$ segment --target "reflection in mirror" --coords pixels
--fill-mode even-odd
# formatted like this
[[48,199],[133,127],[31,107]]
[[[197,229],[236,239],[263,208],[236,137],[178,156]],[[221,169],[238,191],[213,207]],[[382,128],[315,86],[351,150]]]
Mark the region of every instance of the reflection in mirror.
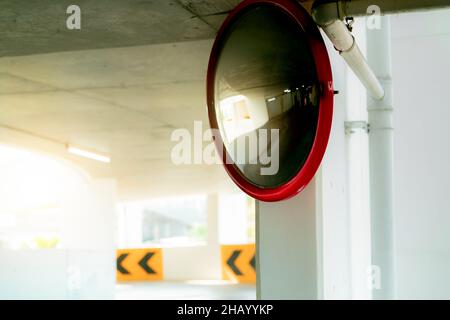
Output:
[[226,33],[221,44],[221,52],[217,61],[215,84],[215,111],[218,124],[228,155],[246,180],[260,188],[274,188],[284,184],[293,178],[303,166],[311,150],[315,137],[318,117],[320,88],[318,83],[314,61],[303,30],[287,14],[273,6],[260,4],[249,9],[236,20]]

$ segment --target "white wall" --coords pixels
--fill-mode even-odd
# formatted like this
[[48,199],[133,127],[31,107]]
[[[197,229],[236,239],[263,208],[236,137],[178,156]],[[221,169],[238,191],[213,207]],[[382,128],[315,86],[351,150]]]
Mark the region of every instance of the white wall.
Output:
[[2,250],[0,252],[0,299],[113,299],[115,270],[110,267],[114,262],[114,257],[104,250],[65,250],[59,249],[37,250]]
[[163,248],[163,255],[164,279],[169,280],[187,281],[188,280],[218,280],[222,279],[220,248],[219,246],[214,246],[204,245],[206,246],[185,247]]
[[[369,179],[369,166],[368,135],[365,130],[358,129],[349,131],[346,135],[347,141],[347,154],[348,190],[349,237],[351,285],[351,299],[371,299],[371,293],[368,283],[368,269],[371,264],[370,220]],[[345,92],[346,96],[346,120],[349,121],[367,122],[368,118],[367,109],[367,94],[365,89],[361,83],[350,69],[346,66],[347,72],[347,84]],[[366,20],[363,18],[356,18],[353,25],[353,34],[362,52],[365,53],[367,40],[366,35],[367,30],[366,25]]]
[[[0,214],[23,211],[21,205],[40,193],[39,188],[45,188],[42,194],[53,193],[59,209],[58,229],[61,241],[61,249],[35,249],[5,248],[0,250],[0,299],[7,299],[108,299],[114,297],[115,274],[115,255],[114,244],[116,185],[115,180],[92,180],[85,176],[81,172],[57,162],[49,162],[45,168],[56,175],[43,182],[39,166],[27,176],[20,176],[20,170],[9,176],[9,180],[0,180],[0,199],[17,197],[16,201],[3,201],[0,205]],[[39,217],[40,211],[31,206],[30,208],[38,221],[47,217]],[[22,183],[29,184],[37,188],[23,191]],[[37,203],[48,200],[34,197]],[[6,177],[6,171],[0,171],[1,176]],[[27,159],[19,156],[17,162]],[[30,225],[30,233],[36,226]],[[42,164],[47,163],[43,157]]]
[[315,176],[318,181],[317,190],[317,205],[320,216],[320,224],[318,228],[320,232],[320,239],[322,266],[322,275],[323,279],[321,284],[323,293],[322,298],[327,299],[345,299],[351,297],[351,278],[350,273],[351,269],[350,262],[351,255],[350,240],[350,223],[348,189],[348,173],[347,138],[345,134],[345,122],[347,118],[347,106],[349,98],[347,89],[349,72],[343,60],[328,40],[324,35],[332,65],[334,88],[339,91],[334,100],[333,122],[328,145],[320,170]]
[[218,231],[218,209],[219,203],[217,194],[210,194],[207,201],[208,205],[207,209],[208,211],[207,228],[208,232],[206,244],[203,246],[163,248],[163,258],[164,280],[179,280],[183,281],[190,280],[218,280],[222,279],[221,253],[220,249]]
[[450,128],[450,100],[448,95],[450,84],[450,9],[438,12],[418,13],[391,17],[392,31],[392,58],[394,89],[394,156],[394,173],[395,193],[394,197],[397,293],[399,298],[441,298],[450,299]]

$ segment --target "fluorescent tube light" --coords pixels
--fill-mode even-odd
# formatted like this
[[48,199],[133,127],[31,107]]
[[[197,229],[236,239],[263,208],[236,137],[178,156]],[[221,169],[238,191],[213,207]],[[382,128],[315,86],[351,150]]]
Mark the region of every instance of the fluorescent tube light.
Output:
[[92,152],[80,149],[72,146],[67,146],[67,151],[72,154],[86,158],[87,158],[101,162],[108,163],[112,162],[111,161],[109,157]]

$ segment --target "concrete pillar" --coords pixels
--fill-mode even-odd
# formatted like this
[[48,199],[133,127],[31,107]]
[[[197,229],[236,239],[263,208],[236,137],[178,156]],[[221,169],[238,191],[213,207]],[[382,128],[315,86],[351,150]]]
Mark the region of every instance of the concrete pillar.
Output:
[[207,231],[208,229],[207,240],[208,246],[219,246],[219,232],[218,227],[219,223],[218,212],[218,194],[209,194],[207,201]]
[[318,222],[316,200],[316,182],[312,181],[300,195],[286,201],[275,203],[266,203],[257,201],[256,205],[257,253],[257,299],[317,299],[322,295],[319,291],[320,286],[318,256],[318,239],[316,229]]

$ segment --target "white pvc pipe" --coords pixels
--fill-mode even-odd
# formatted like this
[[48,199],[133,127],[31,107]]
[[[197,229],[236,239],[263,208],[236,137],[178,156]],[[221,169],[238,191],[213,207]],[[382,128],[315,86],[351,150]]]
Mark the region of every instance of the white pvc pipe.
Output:
[[354,43],[353,47],[347,51],[341,53],[341,55],[352,70],[373,98],[378,99],[382,99],[385,93],[383,88],[379,81],[366,61],[358,46]]
[[[342,21],[346,17],[351,17],[365,15],[369,14],[368,9],[373,4],[372,0],[338,0],[323,2],[317,1],[313,3],[311,11],[312,16],[315,21],[325,32],[355,74],[363,84],[374,99],[382,99],[384,95],[383,88],[366,61],[346,26]],[[406,12],[431,9],[444,8],[450,6],[449,0],[411,0],[407,1],[389,0],[384,0],[382,6],[381,13],[384,14]]]
[[374,99],[382,99],[384,95],[384,90],[365,59],[354,39],[347,27],[341,20],[334,20],[333,22],[325,26],[321,26],[324,31],[335,47],[351,69]]
[[383,16],[381,23],[381,29],[367,30],[367,57],[376,75],[381,81],[385,90],[385,96],[380,100],[369,97],[367,101],[368,117],[370,126],[369,141],[370,190],[371,224],[372,265],[381,272],[373,276],[379,276],[379,285],[372,288],[372,299],[395,299],[394,237],[393,214],[393,105],[392,99],[390,29],[389,17]]
[[321,26],[324,31],[330,40],[333,44],[336,50],[341,52],[349,50],[354,46],[354,39],[347,27],[341,20],[335,20],[328,25]]

